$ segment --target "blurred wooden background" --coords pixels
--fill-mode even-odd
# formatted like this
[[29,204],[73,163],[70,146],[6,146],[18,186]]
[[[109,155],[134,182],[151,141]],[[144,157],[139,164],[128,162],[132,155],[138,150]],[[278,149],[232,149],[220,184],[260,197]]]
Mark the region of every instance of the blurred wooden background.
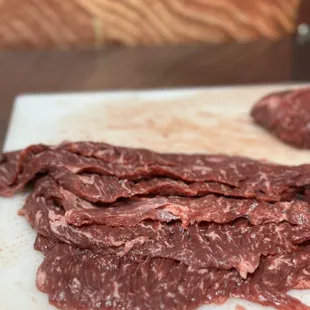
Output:
[[271,40],[278,40],[295,32],[297,27],[297,14],[302,0],[0,0],[0,49],[29,49],[93,47],[100,47],[111,44],[119,44],[128,46],[145,45],[177,44],[192,42],[206,42],[217,43],[233,41],[242,42],[247,42],[263,38]]

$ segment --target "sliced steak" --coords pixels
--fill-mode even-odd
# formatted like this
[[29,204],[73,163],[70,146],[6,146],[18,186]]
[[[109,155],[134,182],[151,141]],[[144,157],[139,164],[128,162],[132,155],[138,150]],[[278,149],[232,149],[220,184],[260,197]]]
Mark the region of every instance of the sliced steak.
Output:
[[298,201],[269,203],[248,199],[237,199],[209,195],[199,198],[175,197],[133,198],[127,201],[118,202],[106,208],[89,208],[89,202],[85,209],[71,209],[66,212],[65,217],[68,223],[75,226],[81,226],[95,224],[104,224],[112,226],[133,226],[146,219],[156,220],[162,222],[169,222],[175,220],[180,220],[184,228],[187,228],[189,224],[198,223],[203,221],[221,223],[227,223],[241,217],[245,217],[254,225],[260,225],[266,223],[287,221],[292,224],[310,227],[310,215],[309,211],[310,207],[309,203]]
[[44,253],[45,259],[37,273],[37,287],[48,294],[52,304],[68,310],[79,309],[125,309],[193,309],[205,303],[222,303],[231,297],[238,297],[282,309],[309,309],[297,300],[286,295],[287,290],[310,288],[308,264],[310,253],[309,243],[310,235],[310,165],[291,167],[255,161],[246,158],[215,155],[160,154],[148,150],[117,147],[102,143],[79,142],[61,144],[57,146],[34,145],[24,150],[3,154],[0,163],[0,194],[9,195],[23,188],[29,181],[34,181],[34,191],[27,197],[24,207],[20,211],[39,234],[34,247]]
[[[17,153],[12,157],[4,153],[3,158],[11,158],[12,164],[8,160],[4,160],[0,166],[3,171],[0,192],[4,195],[12,195],[16,191],[21,189],[38,175],[43,174],[48,174],[58,169],[63,169],[75,174],[89,173],[104,176],[113,176],[119,179],[126,179],[134,181],[145,179],[160,177],[192,183],[196,182],[190,190],[200,190],[204,192],[209,190],[208,185],[201,183],[206,181],[233,187],[232,195],[251,196],[255,195],[262,200],[281,200],[281,194],[296,188],[299,193],[298,187],[306,188],[310,183],[310,164],[296,167],[289,167],[264,163],[240,157],[197,155],[169,155],[169,164],[147,164],[142,160],[133,164],[122,164],[118,157],[113,161],[105,161],[99,158],[83,156],[58,147],[50,147],[38,145],[30,147],[21,152],[22,156]],[[15,169],[16,160],[15,156],[19,156],[18,165],[19,169]],[[128,149],[129,153],[136,152],[139,156],[139,150]],[[217,193],[219,191],[218,186],[213,190]],[[193,164],[193,157],[198,163]],[[32,149],[40,149],[33,153]],[[172,164],[174,156],[177,160]],[[177,184],[182,187],[182,182]]]
[[123,165],[154,165],[175,166],[179,165],[188,166],[202,166],[220,163],[227,160],[227,155],[201,154],[185,154],[159,153],[141,148],[133,148],[116,146],[105,143],[87,142],[81,141],[83,142],[65,142],[59,145],[56,149],[65,150],[83,156],[96,158],[111,163],[117,163]]
[[[64,211],[61,207],[61,200],[66,200],[65,205],[76,209],[83,210],[71,196],[75,196],[69,192],[69,199],[66,193],[61,190],[57,191],[57,185],[50,178],[46,177],[37,182],[34,193],[29,196],[23,209],[23,213],[31,224],[41,235],[83,248],[90,249],[94,252],[110,254],[149,257],[160,257],[171,258],[197,268],[237,269],[245,279],[248,273],[253,273],[259,264],[261,256],[286,253],[296,250],[296,245],[310,239],[310,228],[302,226],[293,226],[288,223],[274,223],[257,226],[253,226],[245,219],[240,219],[232,223],[221,225],[204,223],[188,225],[188,230],[184,230],[180,221],[174,221],[162,224],[157,221],[142,221],[131,227],[126,226],[116,227],[105,225],[93,225],[85,227],[76,227],[68,224],[64,215]],[[86,210],[99,210],[94,207]]]
[[[64,210],[67,223],[76,226],[80,226],[96,224],[103,224],[113,226],[134,226],[140,222],[147,219],[156,220],[163,222],[169,222],[175,220],[180,220],[185,229],[191,223],[208,222],[227,223],[239,218],[246,218],[254,225],[258,225],[266,223],[277,223],[285,221],[295,225],[302,225],[306,227],[310,227],[310,204],[303,201],[291,201],[270,203],[266,202],[260,202],[253,199],[243,199],[229,198],[221,196],[209,195],[197,198],[180,197],[172,196],[162,197],[158,196],[149,198],[147,197],[133,198],[111,204],[106,207],[99,207],[95,204],[81,198],[59,186],[51,177],[47,176],[38,180],[36,184],[34,193],[29,196],[29,199],[40,199],[41,195],[46,199],[53,199],[57,202],[57,206]],[[22,212],[32,212],[32,208],[31,204],[26,203]]]
[[285,223],[254,226],[248,224],[247,220],[239,220],[232,224],[219,225],[205,223],[190,225],[187,230],[183,230],[179,222],[175,222],[168,224],[161,224],[155,221],[144,221],[133,227],[112,227],[105,225],[96,225],[80,228],[69,225],[60,217],[51,217],[50,222],[51,230],[54,236],[65,243],[76,245],[80,248],[87,248],[100,253],[110,253],[122,256],[136,257],[138,256],[155,258],[157,257],[170,258],[196,268],[214,268],[228,270],[232,268],[236,269],[242,277],[246,278],[248,273],[253,273],[259,265],[261,256],[289,253],[297,249],[297,244],[310,239],[310,229]]
[[157,195],[166,196],[184,196],[188,197],[203,196],[209,194],[215,194],[229,197],[250,198],[254,198],[258,200],[266,201],[297,200],[305,200],[307,196],[304,193],[306,188],[300,187],[283,187],[282,192],[270,193],[265,194],[253,187],[245,185],[240,188],[233,187],[228,185],[214,182],[199,182],[187,183],[182,180],[175,180],[167,178],[152,178],[144,180],[133,181],[126,179],[122,179],[112,176],[85,173],[81,174],[76,174],[63,167],[59,167],[50,170],[49,174],[54,179],[65,189],[86,200],[96,203],[112,203],[121,198],[129,198],[135,196]]
[[46,256],[37,273],[37,287],[42,291],[48,294],[50,302],[61,309],[154,309],[154,305],[158,309],[194,309],[203,304],[215,303],[219,304],[223,303],[230,297],[244,298],[254,302],[284,310],[305,310],[310,308],[285,293],[290,289],[309,287],[309,277],[310,271],[308,262],[310,258],[309,248],[302,248],[293,254],[265,258],[256,273],[244,280],[240,277],[236,271],[232,270],[226,271],[214,269],[196,269],[170,259],[159,258],[155,259],[151,258],[131,260],[113,255],[104,255],[96,254],[89,250],[84,250],[64,244],[57,243],[53,246],[48,242],[39,241],[36,246],[42,246]]

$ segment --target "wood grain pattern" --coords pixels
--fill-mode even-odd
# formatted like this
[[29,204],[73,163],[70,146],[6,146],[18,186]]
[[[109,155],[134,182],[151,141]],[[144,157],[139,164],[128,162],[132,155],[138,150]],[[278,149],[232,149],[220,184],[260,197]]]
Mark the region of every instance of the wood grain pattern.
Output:
[[163,44],[175,44],[187,42],[210,42],[215,43],[231,41],[244,42],[265,38],[272,40],[276,40],[295,31],[296,27],[296,17],[301,0],[258,0],[254,1],[236,0],[86,0],[73,0],[69,1],[57,0],[0,0],[0,48],[33,48],[89,46],[101,47],[106,44],[116,43],[129,46]]

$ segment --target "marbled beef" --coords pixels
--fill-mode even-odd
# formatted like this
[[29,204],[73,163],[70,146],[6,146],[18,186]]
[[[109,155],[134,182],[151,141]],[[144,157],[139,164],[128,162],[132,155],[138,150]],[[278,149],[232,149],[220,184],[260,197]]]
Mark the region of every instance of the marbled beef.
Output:
[[193,309],[205,303],[223,303],[230,297],[238,297],[282,309],[309,309],[305,305],[285,294],[289,289],[310,289],[309,274],[310,206],[309,201],[310,165],[291,167],[256,161],[247,158],[216,155],[159,154],[148,150],[117,147],[101,143],[80,142],[66,143],[57,146],[33,145],[24,150],[2,154],[0,165],[0,195],[11,195],[31,181],[35,181],[33,190],[27,198],[24,206],[20,211],[38,233],[35,247],[43,252],[45,259],[37,273],[37,287],[48,294],[52,304],[64,309],[125,309]]
[[212,194],[201,197],[195,198],[171,196],[163,197],[159,196],[153,197],[145,197],[122,200],[104,207],[99,207],[95,204],[79,197],[72,193],[64,189],[60,186],[48,176],[45,176],[36,183],[35,191],[27,199],[22,212],[26,214],[35,210],[32,201],[38,199],[39,201],[43,199],[49,200],[55,199],[60,210],[65,211],[64,216],[67,223],[78,227],[87,225],[98,224],[103,224],[111,226],[125,226],[132,227],[144,220],[154,220],[162,222],[168,222],[176,220],[181,220],[183,228],[187,228],[189,224],[204,222],[227,223],[239,218],[247,218],[251,224],[256,225],[273,222],[278,223],[285,221],[295,225],[302,225],[310,229],[310,206],[307,202],[296,200],[281,202],[270,203],[257,201],[253,199],[240,199],[217,196]]
[[259,100],[253,107],[251,113],[252,116],[256,122],[272,133],[284,142],[299,148],[310,148],[310,87],[296,90],[277,92],[268,95]]
[[308,195],[305,195],[305,186],[296,187],[282,184],[282,189],[278,192],[274,186],[272,192],[268,191],[264,193],[258,189],[246,182],[241,187],[235,187],[224,184],[213,182],[197,182],[187,183],[182,180],[176,180],[164,177],[156,177],[134,181],[126,179],[120,179],[114,176],[101,175],[88,173],[77,174],[70,171],[64,167],[50,169],[49,175],[54,179],[65,189],[75,194],[80,197],[96,203],[112,203],[121,198],[128,198],[136,196],[158,195],[165,196],[179,196],[194,197],[212,194],[222,195],[227,197],[254,198],[257,200],[270,202],[297,199],[309,200]]
[[187,310],[196,308],[201,305],[212,303],[222,304],[230,297],[244,298],[263,305],[285,310],[310,310],[304,304],[286,294],[287,290],[309,288],[310,284],[310,251],[309,246],[302,247],[292,254],[273,256],[263,259],[257,272],[243,280],[235,270],[205,269],[197,269],[171,259],[161,258],[144,258],[140,257],[133,260],[126,257],[118,257],[114,255],[106,255],[96,254],[89,250],[84,250],[66,244],[54,243],[38,236],[35,247],[44,253],[45,258],[38,270],[37,277],[37,287],[42,291],[48,294],[50,302],[61,309],[134,309],[138,310],[169,309]]
[[[197,268],[208,268],[229,269],[234,268],[239,271],[242,277],[246,278],[248,273],[253,273],[259,265],[261,256],[263,256],[293,252],[297,249],[297,245],[310,239],[310,228],[300,225],[296,226],[288,223],[272,223],[256,226],[251,225],[245,218],[241,218],[232,223],[221,225],[203,222],[199,224],[191,224],[185,231],[180,221],[174,221],[162,224],[158,221],[142,221],[131,227],[126,225],[118,227],[106,225],[92,225],[80,228],[67,224],[63,209],[59,207],[59,200],[63,193],[57,197],[57,204],[50,195],[52,193],[56,198],[55,191],[39,193],[35,188],[34,193],[30,194],[22,211],[31,224],[40,234],[53,240],[58,240],[85,249],[90,249],[95,253],[115,254],[119,256],[129,255],[135,257],[139,256],[152,258],[159,257],[169,258],[180,261],[187,265]],[[43,183],[47,183],[47,179],[43,179]],[[38,187],[42,181],[37,181]],[[73,201],[72,206],[76,205]]]
[[[0,169],[2,173],[0,180],[0,195],[9,196],[21,189],[29,182],[38,175],[47,174],[54,174],[59,177],[59,169],[83,176],[86,173],[86,178],[82,179],[82,183],[88,182],[87,175],[112,176],[122,180],[136,181],[159,177],[169,178],[175,180],[184,181],[175,183],[169,188],[168,193],[189,196],[188,192],[197,191],[199,196],[211,192],[222,195],[235,196],[248,198],[249,196],[260,200],[275,201],[283,199],[289,192],[289,197],[295,194],[304,193],[310,183],[310,165],[305,165],[290,167],[262,162],[240,157],[232,157],[221,155],[204,155],[174,154],[166,155],[154,153],[160,160],[147,161],[140,153],[144,154],[143,150],[127,148],[131,159],[134,153],[141,160],[134,163],[123,154],[115,157],[115,161],[110,153],[116,152],[115,147],[104,144],[92,143],[88,145],[96,150],[101,146],[105,149],[94,153],[90,152],[81,154],[75,150],[89,144],[81,142],[82,143],[62,144],[57,147],[38,145],[31,146],[22,151],[4,154],[0,163]],[[107,202],[122,197],[124,191],[118,188],[113,197],[106,197]],[[136,193],[147,194],[149,189],[142,184]],[[160,192],[161,184],[157,184],[149,194]],[[83,189],[74,188],[77,194],[83,197]],[[124,195],[133,196],[135,192],[128,193]],[[63,182],[69,184],[72,180]],[[218,185],[225,185],[222,189]],[[103,156],[106,152],[110,155]],[[189,184],[189,189],[184,187]],[[212,182],[209,187],[208,182]]]

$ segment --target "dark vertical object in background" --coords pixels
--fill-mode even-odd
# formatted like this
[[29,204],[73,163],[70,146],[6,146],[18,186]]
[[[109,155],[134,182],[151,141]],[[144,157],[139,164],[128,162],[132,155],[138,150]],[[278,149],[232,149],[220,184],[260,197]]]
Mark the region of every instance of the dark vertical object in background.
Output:
[[297,21],[297,28],[296,39],[295,37],[296,42],[293,46],[293,51],[292,55],[293,59],[292,74],[292,78],[297,81],[309,81],[310,79],[309,72],[310,74],[310,62],[304,60],[309,59],[310,55],[310,0],[303,0],[299,9]]

